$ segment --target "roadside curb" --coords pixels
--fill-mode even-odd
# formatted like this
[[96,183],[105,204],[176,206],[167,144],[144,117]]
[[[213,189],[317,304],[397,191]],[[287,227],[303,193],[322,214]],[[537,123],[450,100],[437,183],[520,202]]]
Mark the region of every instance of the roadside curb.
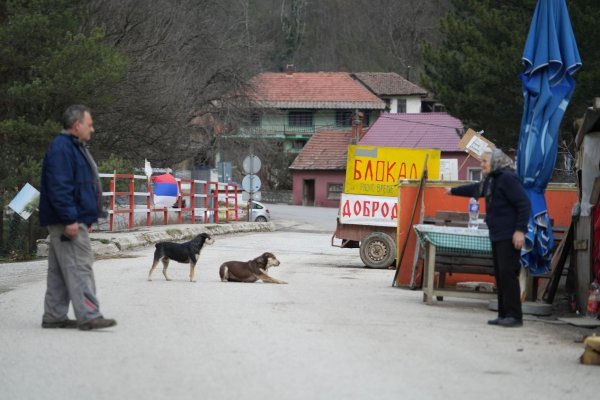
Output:
[[[146,247],[162,241],[177,241],[188,240],[201,233],[207,233],[215,236],[238,233],[265,232],[271,232],[275,230],[275,225],[271,222],[238,222],[227,224],[187,224],[167,225],[151,227],[143,227],[128,231],[114,232],[90,232],[91,247],[95,257],[117,255],[122,252],[142,247]],[[49,239],[37,240],[37,258],[44,258],[48,256],[49,248]]]

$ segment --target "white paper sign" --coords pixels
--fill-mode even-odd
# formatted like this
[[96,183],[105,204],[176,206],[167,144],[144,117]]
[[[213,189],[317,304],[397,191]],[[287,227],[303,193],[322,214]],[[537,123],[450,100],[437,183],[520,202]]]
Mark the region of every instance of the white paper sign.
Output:
[[458,159],[440,159],[440,180],[450,181],[454,181],[458,180]]
[[485,150],[489,148],[488,144],[483,140],[477,136],[473,136],[466,146],[466,149],[471,151],[477,155],[477,156],[482,157]]
[[340,219],[341,223],[350,224],[380,226],[388,226],[393,227],[397,226],[398,211],[397,204],[397,198],[391,197],[347,194],[343,193],[341,198]]
[[30,217],[33,212],[37,210],[39,203],[40,192],[28,183],[17,193],[17,194],[9,204],[8,207],[12,209],[24,219],[26,220]]

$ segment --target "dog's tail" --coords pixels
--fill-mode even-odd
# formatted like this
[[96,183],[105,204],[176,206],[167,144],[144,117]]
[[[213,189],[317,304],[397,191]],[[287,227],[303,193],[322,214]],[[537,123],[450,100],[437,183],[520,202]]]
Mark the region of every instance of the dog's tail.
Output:
[[228,267],[227,267],[226,263],[223,263],[220,267],[219,272],[219,276],[220,274],[221,281],[225,282],[228,281],[229,275]]

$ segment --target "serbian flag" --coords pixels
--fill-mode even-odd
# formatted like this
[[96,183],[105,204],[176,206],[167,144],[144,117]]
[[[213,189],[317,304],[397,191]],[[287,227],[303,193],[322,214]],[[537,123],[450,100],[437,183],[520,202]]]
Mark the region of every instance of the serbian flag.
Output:
[[167,173],[162,175],[152,177],[153,182],[154,194],[154,203],[155,207],[172,207],[176,203],[178,195],[178,187],[176,179],[170,174]]

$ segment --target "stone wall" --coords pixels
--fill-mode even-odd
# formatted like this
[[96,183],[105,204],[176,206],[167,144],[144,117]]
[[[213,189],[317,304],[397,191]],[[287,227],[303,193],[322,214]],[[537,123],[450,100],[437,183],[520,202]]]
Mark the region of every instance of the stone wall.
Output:
[[292,204],[292,190],[279,190],[277,191],[261,191],[261,202],[270,203],[277,203]]

